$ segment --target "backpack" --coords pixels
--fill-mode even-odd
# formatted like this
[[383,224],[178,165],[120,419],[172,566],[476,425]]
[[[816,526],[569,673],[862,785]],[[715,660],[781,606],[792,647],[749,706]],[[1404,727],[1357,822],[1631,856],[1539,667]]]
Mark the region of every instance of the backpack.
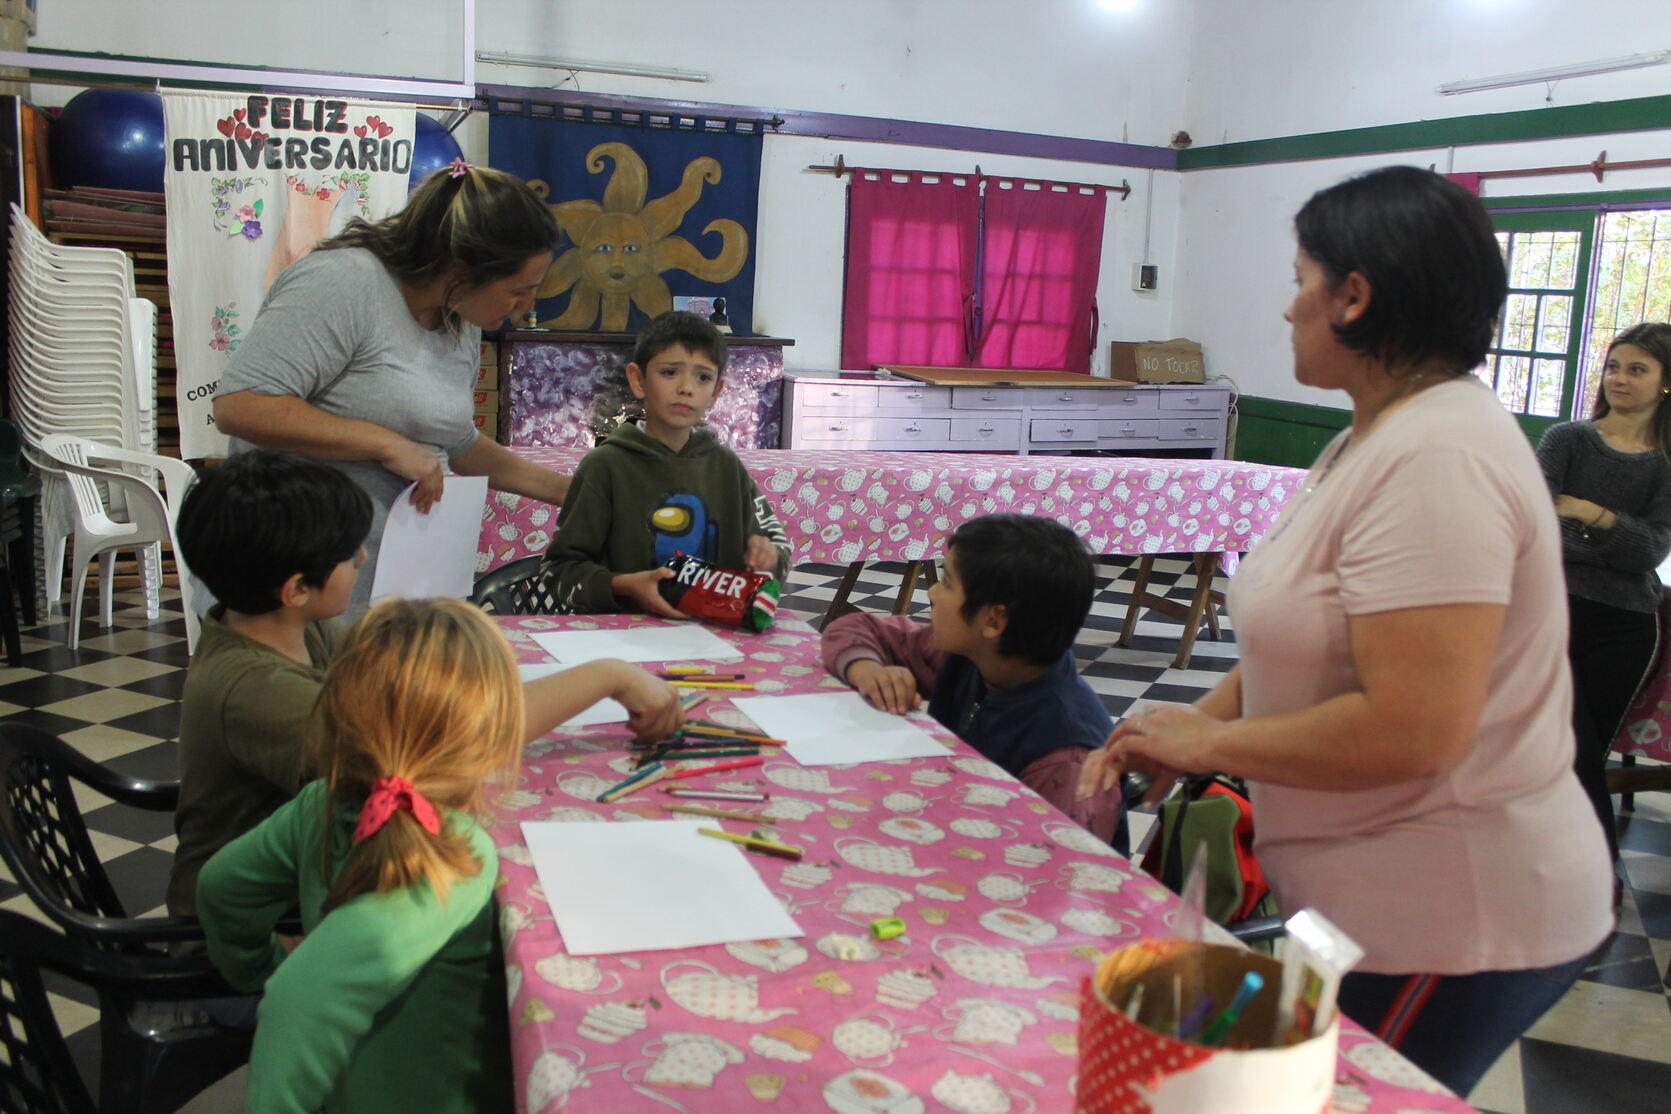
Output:
[[1157,829],[1140,866],[1174,893],[1182,892],[1184,871],[1201,843],[1207,844],[1205,915],[1225,926],[1254,916],[1270,893],[1266,878],[1253,852],[1253,817],[1244,782],[1224,775],[1191,775],[1180,778],[1177,787],[1160,805]]

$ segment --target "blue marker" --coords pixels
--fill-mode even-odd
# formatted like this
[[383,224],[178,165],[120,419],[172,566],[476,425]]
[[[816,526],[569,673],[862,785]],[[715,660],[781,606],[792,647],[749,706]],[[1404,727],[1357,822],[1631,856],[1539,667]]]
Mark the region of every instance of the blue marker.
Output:
[[1263,976],[1250,970],[1245,976],[1232,1001],[1206,1028],[1200,1043],[1209,1047],[1217,1046],[1237,1023],[1247,1006],[1264,986]]

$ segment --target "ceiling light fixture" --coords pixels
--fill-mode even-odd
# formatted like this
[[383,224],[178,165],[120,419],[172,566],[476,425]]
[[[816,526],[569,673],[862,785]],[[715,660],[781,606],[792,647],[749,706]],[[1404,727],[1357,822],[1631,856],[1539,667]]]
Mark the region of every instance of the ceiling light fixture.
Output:
[[1664,64],[1671,60],[1671,50],[1662,50],[1588,62],[1501,75],[1450,82],[1439,85],[1436,91],[1442,95],[1455,95],[1478,91],[1552,82],[1570,78],[1597,75]]

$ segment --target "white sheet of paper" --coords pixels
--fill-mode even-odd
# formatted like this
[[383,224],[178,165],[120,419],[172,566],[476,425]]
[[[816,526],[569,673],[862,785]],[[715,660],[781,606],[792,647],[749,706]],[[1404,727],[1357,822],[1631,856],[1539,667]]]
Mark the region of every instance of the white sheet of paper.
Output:
[[770,736],[787,740],[787,751],[803,766],[850,764],[921,757],[946,757],[948,750],[911,718],[889,714],[872,707],[855,691],[774,697],[739,697],[731,703]]
[[391,596],[407,598],[445,597],[462,598],[471,595],[477,548],[487,493],[486,476],[446,476],[442,498],[425,515],[418,512],[409,499],[415,484],[402,491],[389,511],[375,568],[371,596],[373,600]]
[[697,834],[698,827],[722,826],[715,820],[678,820],[631,823],[526,822],[520,826],[568,953],[577,956],[688,948],[713,944],[798,936],[805,934],[766,885],[745,852],[735,845]]
[[741,651],[696,623],[616,629],[535,633],[531,637],[544,650],[565,667],[606,658],[616,658],[629,662],[702,661],[736,661],[743,657]]

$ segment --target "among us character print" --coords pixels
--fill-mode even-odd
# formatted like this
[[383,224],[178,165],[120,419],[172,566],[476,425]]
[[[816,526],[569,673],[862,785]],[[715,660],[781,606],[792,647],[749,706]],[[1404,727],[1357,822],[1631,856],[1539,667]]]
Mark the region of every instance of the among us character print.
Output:
[[656,564],[665,565],[679,554],[688,554],[709,562],[717,560],[717,525],[700,495],[689,491],[675,491],[665,495],[647,517],[647,525],[653,539]]

